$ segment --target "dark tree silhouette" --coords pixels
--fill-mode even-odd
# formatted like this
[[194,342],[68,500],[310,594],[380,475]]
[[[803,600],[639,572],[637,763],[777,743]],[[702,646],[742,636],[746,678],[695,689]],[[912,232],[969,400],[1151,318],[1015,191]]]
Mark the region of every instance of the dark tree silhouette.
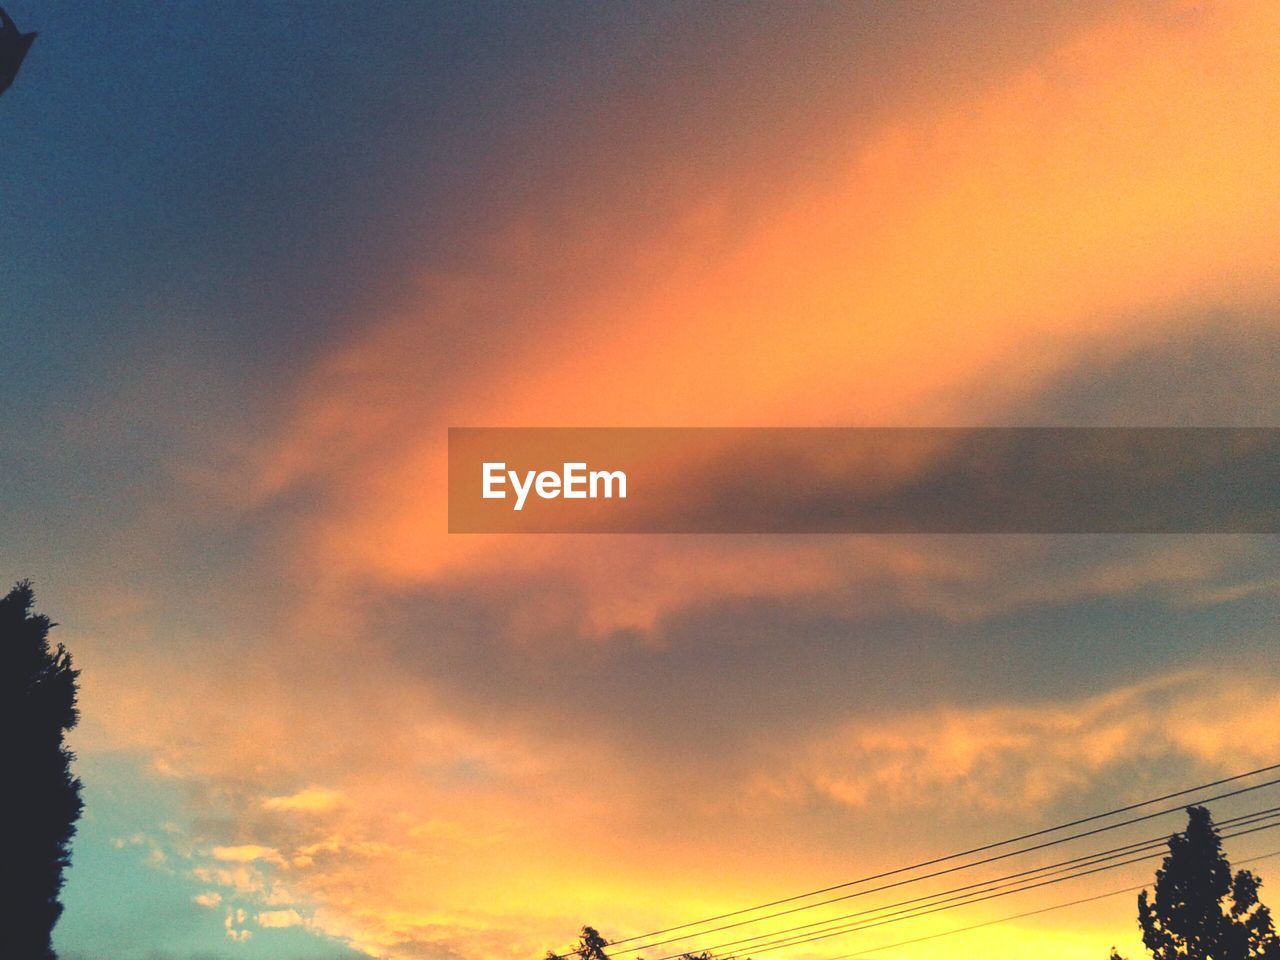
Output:
[[[1280,939],[1276,934],[1270,911],[1259,900],[1260,879],[1246,869],[1234,874],[1222,850],[1221,840],[1207,808],[1188,807],[1188,823],[1185,832],[1173,835],[1168,842],[1170,852],[1157,872],[1153,897],[1144,889],[1138,897],[1138,918],[1143,934],[1143,941],[1154,960],[1280,960]],[[1113,948],[1110,960],[1122,960]]]
[[14,80],[20,67],[37,35],[36,33],[22,33],[1,7],[0,10],[0,94],[7,90]]
[[[558,954],[550,950],[546,956],[546,960],[610,960],[605,950],[609,943],[593,926],[583,926],[578,945],[566,953]],[[713,960],[712,954],[705,952],[701,953],[685,953],[680,956],[680,960]],[[635,960],[644,960],[640,956]]]
[[[596,929],[588,925],[583,927],[581,932],[578,946],[567,955],[585,960],[609,960],[603,949],[607,946],[607,942]],[[560,956],[549,950],[546,960],[559,960]]]
[[17,960],[50,960],[55,957],[51,944],[51,932],[63,909],[59,897],[70,858],[69,845],[81,810],[80,783],[70,772],[73,755],[64,744],[64,733],[76,724],[77,672],[62,644],[51,650],[47,633],[54,625],[47,617],[33,613],[34,595],[30,583],[22,580],[0,602],[0,741],[4,746],[4,780],[0,792],[0,812],[4,817],[5,848],[0,854],[0,940],[0,956]]

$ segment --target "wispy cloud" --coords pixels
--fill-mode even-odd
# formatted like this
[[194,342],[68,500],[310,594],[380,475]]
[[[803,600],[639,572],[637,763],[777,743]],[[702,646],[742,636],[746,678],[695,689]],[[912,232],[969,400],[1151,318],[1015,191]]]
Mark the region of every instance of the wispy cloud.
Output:
[[886,720],[850,722],[797,748],[801,758],[782,766],[783,775],[762,774],[754,787],[763,794],[798,803],[820,795],[855,808],[887,803],[903,808],[961,805],[972,810],[1039,810],[1116,772],[1153,769],[1164,763],[1192,761],[1195,768],[1236,771],[1266,764],[1280,754],[1280,699],[1273,677],[1265,674],[1242,678],[1205,671],[1162,678],[1071,702],[1033,702],[925,710]]

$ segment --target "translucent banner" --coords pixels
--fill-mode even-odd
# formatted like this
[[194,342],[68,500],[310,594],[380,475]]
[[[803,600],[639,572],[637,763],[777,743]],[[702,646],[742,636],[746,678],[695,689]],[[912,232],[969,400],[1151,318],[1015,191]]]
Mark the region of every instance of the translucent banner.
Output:
[[449,530],[458,533],[1271,533],[1280,532],[1280,428],[454,428],[449,431]]

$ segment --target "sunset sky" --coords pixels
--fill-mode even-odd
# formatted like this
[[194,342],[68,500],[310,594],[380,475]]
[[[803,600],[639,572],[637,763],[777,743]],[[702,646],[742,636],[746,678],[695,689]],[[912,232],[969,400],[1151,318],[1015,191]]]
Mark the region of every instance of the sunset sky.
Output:
[[[0,574],[29,579],[83,672],[77,750],[86,803],[55,941],[64,960],[530,960],[568,945],[583,922],[619,938],[824,886],[1280,761],[1280,544],[1275,536],[450,536],[446,531],[446,430],[451,426],[1280,425],[1280,12],[1272,0],[985,0],[817,3],[10,3],[8,13],[39,38],[0,107],[0,325]],[[1132,894],[873,955],[915,960],[968,957],[1103,960],[1110,945],[1141,955]],[[780,960],[818,960],[1135,885],[1152,875],[1151,863],[896,926],[767,954]],[[1280,850],[1279,830],[1227,842],[1237,860]],[[1280,908],[1280,860],[1260,863],[1264,899]]]

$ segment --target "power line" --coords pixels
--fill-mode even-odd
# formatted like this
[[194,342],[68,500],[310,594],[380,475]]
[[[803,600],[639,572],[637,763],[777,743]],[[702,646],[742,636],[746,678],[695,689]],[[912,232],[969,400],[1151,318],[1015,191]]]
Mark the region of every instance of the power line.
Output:
[[[1264,772],[1280,769],[1280,763],[1176,792],[1017,837],[928,861],[765,904],[671,927],[651,935],[639,935],[610,942],[607,946],[629,943],[634,945],[613,952],[617,956],[754,924],[977,867],[1107,832],[1181,811],[1185,806],[1181,804],[1111,824],[974,861],[835,897],[656,941],[634,944],[637,940],[737,916],[800,900],[823,893],[905,873],[918,868],[939,864],[1086,823],[1092,822],[1214,786],[1237,781]],[[1280,783],[1280,777],[1194,801],[1203,804],[1239,796]],[[581,947],[556,956],[558,960],[565,960],[581,952]]]
[[[1161,836],[1128,844],[1072,859],[913,898],[824,919],[781,930],[776,930],[697,949],[711,951],[734,947],[738,948],[771,938],[799,934],[803,936],[835,929],[834,925],[903,907],[917,909],[1025,883],[1038,874],[1042,878],[1103,863],[1126,855],[1164,847],[1169,837]],[[1279,806],[1225,820],[1218,823],[1219,828],[1245,827],[1280,816]],[[656,960],[673,960],[684,954],[680,952]],[[1244,835],[1237,832],[1229,836]],[[1017,893],[1020,889],[1007,892]]]
[[[889,906],[866,912],[871,913],[881,912],[883,916],[870,918],[853,923],[840,923],[840,917],[827,922],[838,925],[799,935],[793,933],[763,944],[755,944],[745,948],[748,952],[759,953],[790,946],[795,946],[893,923],[901,922],[932,914],[1012,895],[1160,858],[1165,853],[1157,852],[1108,863],[1104,860],[1116,860],[1121,854],[1094,861],[1091,869],[1070,868],[1056,872],[1063,875],[1031,882],[1002,883],[939,900],[934,903],[883,913]],[[1280,821],[1223,835],[1221,839],[1229,839],[1280,827]],[[705,950],[712,952],[732,944],[720,944]],[[750,938],[754,940],[765,939],[769,934]],[[668,956],[658,960],[673,960]]]
[[[1153,850],[1167,845],[1168,835],[1161,836],[1066,860],[909,899],[866,909],[836,917],[832,917],[786,929],[752,936],[706,949],[715,950],[730,946],[736,946],[816,927],[834,929],[830,925],[876,913],[882,914],[895,908],[916,905],[916,909],[961,898],[953,895],[971,896],[1025,883],[1039,873],[1040,878],[1092,866],[1130,854]],[[1274,807],[1218,822],[1218,828],[1244,827],[1275,818],[1280,812],[1280,807]],[[1241,831],[1228,836],[1240,836]]]
[[[1111,810],[944,856],[802,893],[692,921],[687,922],[611,941],[606,946],[615,946],[666,934],[794,902],[852,886],[940,864],[1096,821],[1185,795],[1280,769],[1280,762],[1256,769],[1117,808]],[[556,955],[556,960],[564,960],[573,955],[581,953],[581,947]],[[618,952],[624,953],[648,947],[641,946]],[[681,937],[661,942],[666,943],[685,938]]]
[[[746,948],[751,954],[760,954],[779,949],[807,944],[894,923],[902,922],[1061,883],[1139,863],[1159,859],[1164,854],[1156,853],[1140,856],[1020,886],[1014,889],[980,895],[970,894],[963,898],[952,898],[960,901],[911,910],[901,910],[894,914],[800,937],[788,937]],[[1223,835],[1221,839],[1229,839],[1280,827],[1280,822]],[[719,960],[736,960],[738,953],[721,956]],[[660,960],[674,960],[670,957]]]
[[[1139,885],[1009,916],[937,933],[897,942],[863,949],[855,953],[841,955],[827,960],[862,960],[868,954],[929,941],[970,931],[1056,911],[1146,889],[1148,884]],[[1258,856],[1239,861],[1236,865],[1247,865],[1280,856],[1280,850],[1276,850]]]

